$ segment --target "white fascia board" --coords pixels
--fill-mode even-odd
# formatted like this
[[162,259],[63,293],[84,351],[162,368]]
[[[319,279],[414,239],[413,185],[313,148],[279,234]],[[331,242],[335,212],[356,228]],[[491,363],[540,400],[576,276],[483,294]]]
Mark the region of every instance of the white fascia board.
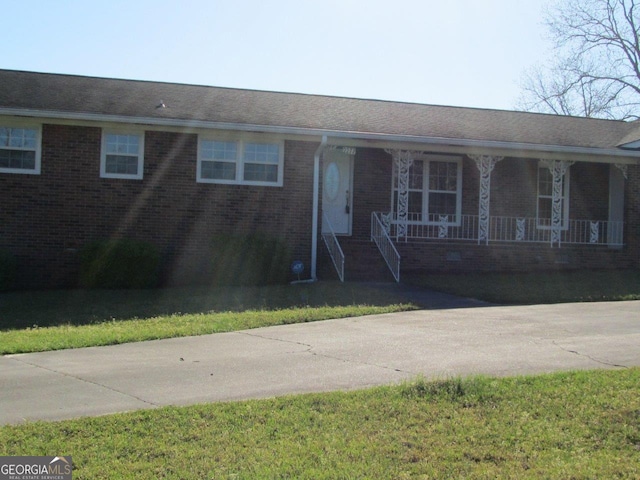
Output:
[[[210,129],[229,130],[289,135],[300,135],[318,137],[329,136],[329,144],[333,144],[341,140],[354,142],[354,146],[373,146],[372,143],[384,142],[410,144],[417,146],[437,146],[455,148],[481,149],[486,151],[513,152],[514,157],[523,152],[538,153],[548,155],[558,154],[568,156],[610,157],[609,163],[619,163],[636,164],[640,163],[640,150],[630,150],[619,148],[604,148],[548,145],[512,142],[434,137],[320,129],[298,127],[232,123],[197,120],[165,118],[137,117],[77,112],[68,112],[4,108],[0,107],[0,115],[67,120],[119,123],[194,129]],[[607,162],[606,158],[599,160]]]

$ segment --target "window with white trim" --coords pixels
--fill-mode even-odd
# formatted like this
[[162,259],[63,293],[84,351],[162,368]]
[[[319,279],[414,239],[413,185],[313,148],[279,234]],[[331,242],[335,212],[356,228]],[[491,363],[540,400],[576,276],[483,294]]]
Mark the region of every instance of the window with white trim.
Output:
[[0,126],[0,172],[8,173],[31,174],[40,174],[40,127],[18,127]]
[[284,147],[283,142],[271,142],[236,140],[224,140],[199,138],[197,178],[197,182],[281,186],[283,183],[283,165]]
[[[552,224],[553,192],[553,175],[547,166],[540,164],[538,170],[537,218],[537,227],[540,229],[550,229]],[[562,179],[561,200],[561,229],[568,229],[569,203],[569,170],[568,168]]]
[[113,132],[103,131],[100,173],[101,177],[108,178],[139,179],[143,179],[144,134],[140,133],[122,132]]
[[[462,162],[460,158],[434,155],[414,160],[409,170],[408,199],[408,222],[431,224],[442,224],[441,218],[446,217],[446,224],[453,225],[459,225],[461,218]],[[393,201],[392,210],[396,212],[398,203],[398,191],[397,168],[393,168]]]

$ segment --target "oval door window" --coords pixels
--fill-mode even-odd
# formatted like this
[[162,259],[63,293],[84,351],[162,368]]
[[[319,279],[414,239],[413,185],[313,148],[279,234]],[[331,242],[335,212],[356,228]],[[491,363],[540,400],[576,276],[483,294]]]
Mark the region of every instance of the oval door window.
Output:
[[331,162],[328,166],[325,173],[324,186],[327,198],[332,201],[336,200],[339,191],[340,179],[340,173],[338,167],[335,162]]

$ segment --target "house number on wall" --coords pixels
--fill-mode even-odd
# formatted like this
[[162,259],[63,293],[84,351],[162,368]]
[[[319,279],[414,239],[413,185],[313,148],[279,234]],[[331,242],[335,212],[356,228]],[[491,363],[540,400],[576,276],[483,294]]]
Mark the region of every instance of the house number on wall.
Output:
[[328,166],[325,173],[325,188],[326,194],[328,199],[333,201],[337,198],[338,194],[339,187],[340,181],[340,175],[339,170],[335,162],[331,162]]

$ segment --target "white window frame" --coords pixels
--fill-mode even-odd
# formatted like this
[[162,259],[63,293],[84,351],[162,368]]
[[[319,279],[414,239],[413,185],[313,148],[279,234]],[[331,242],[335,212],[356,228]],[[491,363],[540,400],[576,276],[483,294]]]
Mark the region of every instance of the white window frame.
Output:
[[12,121],[10,122],[0,122],[0,128],[6,128],[11,130],[15,130],[19,129],[24,130],[30,130],[35,131],[35,147],[33,148],[23,147],[25,146],[18,147],[4,146],[0,145],[0,150],[19,151],[32,151],[35,153],[34,168],[20,168],[0,167],[0,173],[23,174],[39,175],[41,172],[41,151],[42,129],[42,125],[26,124]]
[[[222,135],[213,136],[209,135],[199,135],[198,142],[197,165],[196,182],[201,183],[262,186],[279,187],[283,187],[284,153],[284,141],[279,139],[256,137],[230,137]],[[278,159],[277,163],[269,163],[277,166],[277,181],[244,180],[245,164],[252,164],[256,162],[245,161],[244,155],[247,144],[276,145],[278,148]],[[208,159],[203,158],[203,141],[227,143],[231,142],[236,144],[236,156],[235,161],[228,160],[216,160],[214,161],[233,163],[235,166],[235,179],[221,179],[207,178],[202,176],[202,162],[213,161]]]
[[[553,182],[553,174],[546,165],[539,163],[537,175],[536,210],[536,227],[540,230],[552,230],[552,217],[548,219],[550,223],[547,225],[540,223],[540,198],[551,200],[551,207],[553,210],[553,192],[549,195],[540,195],[540,170],[546,170],[551,176]],[[570,166],[565,172],[563,179],[562,209],[561,230],[568,230],[569,226],[570,178]]]
[[[433,155],[429,154],[420,156],[415,158],[414,162],[419,161],[423,162],[422,196],[421,215],[421,220],[417,221],[408,221],[409,224],[436,225],[461,226],[462,196],[462,157],[457,156],[439,155]],[[454,221],[442,222],[435,220],[429,221],[429,193],[447,193],[453,195],[453,192],[441,192],[437,190],[429,190],[430,162],[439,162],[456,163],[457,167],[456,176],[456,211]],[[397,169],[394,165],[392,179],[392,191],[391,195],[392,211],[396,211],[395,195],[397,191]],[[419,191],[414,188],[410,188],[409,191]]]
[[[102,132],[101,153],[100,166],[100,177],[105,178],[126,179],[139,180],[143,179],[144,169],[144,148],[145,132],[139,130],[121,129],[103,129]],[[117,135],[138,136],[138,151],[136,155],[128,153],[119,153],[119,155],[134,157],[137,157],[137,170],[136,174],[113,173],[106,171],[106,165],[108,152],[107,151],[107,137],[111,135]]]

